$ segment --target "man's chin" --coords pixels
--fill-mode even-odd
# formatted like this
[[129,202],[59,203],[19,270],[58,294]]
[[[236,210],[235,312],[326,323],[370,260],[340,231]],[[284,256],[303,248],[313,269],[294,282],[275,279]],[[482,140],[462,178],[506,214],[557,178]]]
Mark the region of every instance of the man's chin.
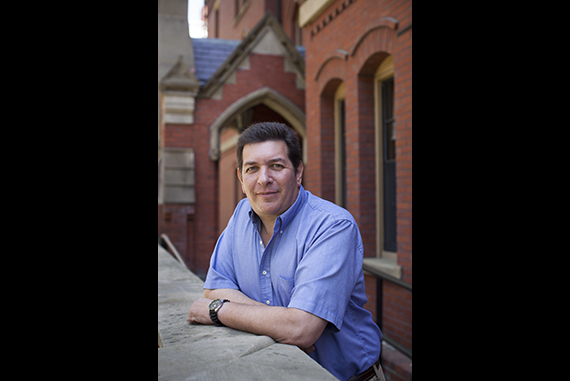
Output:
[[257,213],[266,216],[273,216],[277,217],[280,215],[279,210],[279,206],[274,204],[275,203],[267,202],[261,202],[256,204],[256,206],[260,213]]

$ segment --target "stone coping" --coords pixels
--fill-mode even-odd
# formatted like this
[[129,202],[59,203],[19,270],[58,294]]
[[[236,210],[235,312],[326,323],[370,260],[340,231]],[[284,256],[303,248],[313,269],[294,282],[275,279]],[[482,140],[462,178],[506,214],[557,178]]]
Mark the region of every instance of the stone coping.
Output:
[[187,314],[193,302],[201,297],[203,292],[203,282],[196,276],[184,268],[168,253],[159,246],[158,251],[158,331],[164,347],[158,349],[158,380],[179,381],[205,380],[252,381],[278,380],[289,381],[328,380],[333,381],[337,379],[298,348],[294,346],[279,344],[269,337],[258,336],[224,327],[189,325],[186,320]]

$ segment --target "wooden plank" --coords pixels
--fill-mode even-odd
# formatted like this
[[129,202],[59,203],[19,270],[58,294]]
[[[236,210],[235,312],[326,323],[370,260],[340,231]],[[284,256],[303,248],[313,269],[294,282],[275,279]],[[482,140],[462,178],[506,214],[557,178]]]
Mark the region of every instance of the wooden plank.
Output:
[[166,244],[169,251],[172,255],[174,255],[178,262],[183,265],[187,270],[188,268],[184,261],[169,238],[167,235],[163,234],[162,233],[161,238],[165,243]]
[[159,329],[158,332],[158,348],[162,348],[164,347],[162,339],[160,333]]

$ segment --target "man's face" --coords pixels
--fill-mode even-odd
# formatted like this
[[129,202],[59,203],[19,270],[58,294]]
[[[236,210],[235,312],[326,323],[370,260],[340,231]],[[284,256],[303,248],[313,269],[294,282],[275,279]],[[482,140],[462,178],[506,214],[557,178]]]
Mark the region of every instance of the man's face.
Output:
[[296,171],[288,157],[288,150],[285,141],[267,141],[267,142],[245,145],[243,153],[243,167],[241,173],[238,171],[243,190],[257,215],[263,219],[275,219],[289,209],[296,201],[302,181],[304,168],[302,163]]

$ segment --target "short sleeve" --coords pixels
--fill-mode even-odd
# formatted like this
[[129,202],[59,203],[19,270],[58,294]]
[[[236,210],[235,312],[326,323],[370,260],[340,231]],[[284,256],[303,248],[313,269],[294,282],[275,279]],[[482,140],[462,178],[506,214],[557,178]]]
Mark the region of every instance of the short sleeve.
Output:
[[295,275],[295,286],[289,307],[303,310],[319,317],[331,323],[340,330],[356,284],[362,271],[363,253],[362,240],[358,229],[354,222],[347,220],[342,220],[336,222],[316,237],[304,255],[297,268]]
[[234,217],[232,219],[225,230],[220,237],[214,250],[211,260],[210,267],[204,287],[204,289],[209,289],[213,290],[218,289],[233,289],[238,290],[238,288],[233,260],[233,256],[231,248],[231,242],[233,234]]

